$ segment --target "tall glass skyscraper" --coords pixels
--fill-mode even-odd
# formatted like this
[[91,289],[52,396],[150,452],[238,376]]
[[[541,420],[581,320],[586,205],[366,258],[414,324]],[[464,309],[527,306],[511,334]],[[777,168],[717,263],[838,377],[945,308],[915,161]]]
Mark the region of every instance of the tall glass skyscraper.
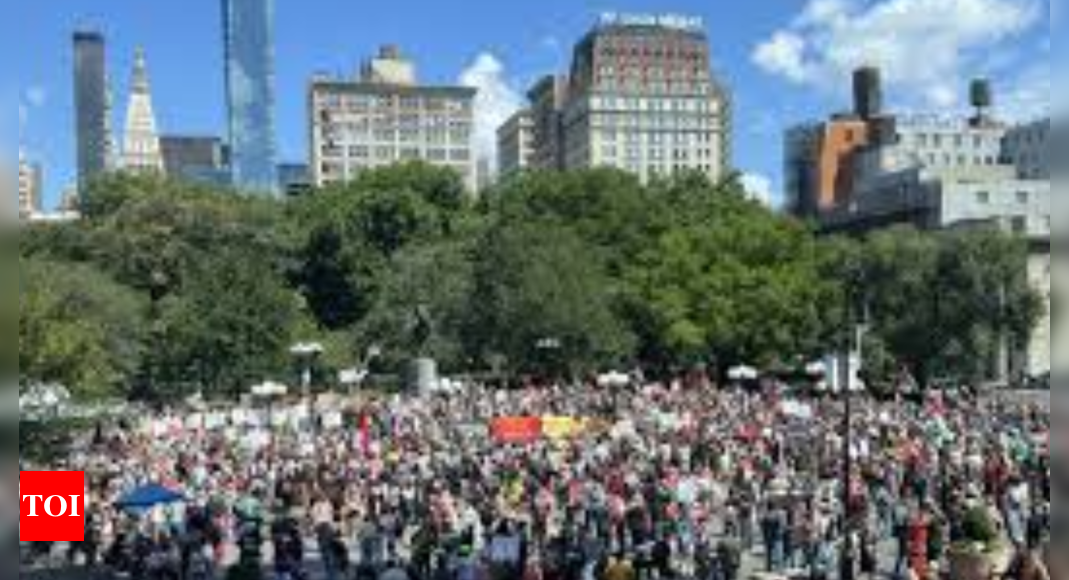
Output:
[[276,160],[274,69],[274,0],[222,0],[225,56],[228,126],[233,186],[243,190],[261,193],[275,193],[278,188]]
[[110,135],[109,110],[104,38],[100,33],[80,31],[73,34],[74,54],[74,102],[76,125],[77,170],[79,191],[82,196],[90,180],[108,169],[109,146],[111,141]]

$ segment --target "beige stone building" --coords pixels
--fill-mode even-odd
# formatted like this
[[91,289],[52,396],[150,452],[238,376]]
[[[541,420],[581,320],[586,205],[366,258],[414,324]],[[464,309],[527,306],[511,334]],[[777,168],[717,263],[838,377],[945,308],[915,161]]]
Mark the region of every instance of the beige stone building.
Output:
[[499,175],[506,176],[531,168],[534,160],[534,122],[529,111],[525,110],[517,113],[498,130]]
[[477,190],[477,170],[473,139],[475,89],[453,86],[431,86],[418,84],[415,66],[394,47],[385,47],[378,56],[368,61],[356,80],[320,78],[313,79],[309,91],[310,167],[312,183],[317,186],[349,181],[367,169],[416,160],[453,169],[459,174],[470,191]]
[[675,16],[636,16],[604,15],[600,23],[577,44],[568,77],[545,77],[530,92],[536,166],[566,170],[593,167],[615,167],[636,174],[644,181],[685,171],[700,171],[715,181],[725,177],[731,165],[731,103],[725,88],[712,71],[709,41],[700,19]]
[[24,156],[20,155],[18,167],[18,211],[20,221],[26,221],[40,211],[42,184],[42,171],[40,165],[27,160]]

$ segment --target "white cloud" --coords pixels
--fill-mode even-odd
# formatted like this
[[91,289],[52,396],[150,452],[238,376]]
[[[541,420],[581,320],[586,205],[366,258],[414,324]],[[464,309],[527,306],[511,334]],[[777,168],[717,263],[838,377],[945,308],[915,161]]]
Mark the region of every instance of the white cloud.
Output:
[[993,48],[1022,35],[1045,17],[1046,0],[880,0],[874,3],[848,2],[841,0],[811,0],[803,11],[788,27],[775,32],[753,50],[752,59],[762,69],[796,84],[841,90],[851,70],[862,65],[880,66],[888,83],[918,97],[924,104],[939,106],[963,102],[965,92],[963,88],[969,74]]
[[769,40],[757,47],[753,55],[754,62],[766,71],[782,76],[795,83],[804,83],[809,80],[811,71],[807,70],[806,55],[806,40],[793,32],[779,31]]
[[496,56],[490,53],[481,53],[460,75],[459,81],[461,85],[478,89],[475,105],[475,134],[476,152],[478,156],[490,159],[492,167],[496,170],[497,164],[496,130],[526,103],[524,97],[507,78],[505,66]]
[[753,199],[769,207],[773,207],[777,197],[773,191],[773,183],[771,179],[766,176],[755,173],[744,173],[740,179],[742,185]]

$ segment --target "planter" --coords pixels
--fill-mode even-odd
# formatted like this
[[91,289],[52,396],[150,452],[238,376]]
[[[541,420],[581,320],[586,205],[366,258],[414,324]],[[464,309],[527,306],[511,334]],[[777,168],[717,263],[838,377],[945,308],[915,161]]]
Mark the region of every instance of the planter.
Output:
[[949,555],[949,572],[951,580],[989,580],[993,577],[996,566],[992,554],[967,548],[958,548],[951,551]]

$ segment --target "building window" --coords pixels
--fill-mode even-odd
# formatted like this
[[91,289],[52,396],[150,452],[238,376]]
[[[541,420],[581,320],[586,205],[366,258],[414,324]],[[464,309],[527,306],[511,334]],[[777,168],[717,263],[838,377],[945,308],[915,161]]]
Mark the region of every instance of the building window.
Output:
[[1027,233],[1027,219],[1022,216],[1017,216],[1012,218],[1011,225],[1013,233],[1018,234],[1023,234]]
[[986,191],[980,191],[976,193],[976,197],[977,203],[982,205],[986,205],[990,204],[991,200],[990,192]]
[[1030,199],[1029,192],[1025,191],[1018,191],[1016,194],[1017,203],[1022,204],[1028,204]]

